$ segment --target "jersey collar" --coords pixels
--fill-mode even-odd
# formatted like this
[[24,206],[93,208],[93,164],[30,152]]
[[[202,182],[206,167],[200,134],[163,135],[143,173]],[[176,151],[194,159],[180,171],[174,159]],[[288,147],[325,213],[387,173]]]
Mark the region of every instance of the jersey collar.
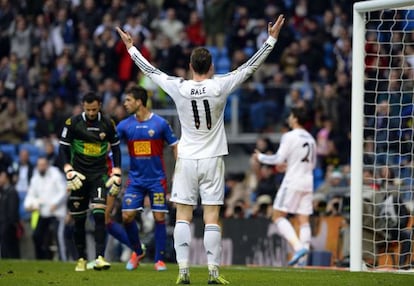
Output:
[[135,117],[137,121],[142,122],[147,121],[152,118],[153,114],[153,112],[150,112],[149,116],[145,119],[141,121],[139,120],[136,114],[134,114],[134,118]]
[[[83,112],[82,112],[81,116],[82,114],[82,119],[86,122],[87,121],[86,114],[87,113]],[[97,117],[97,121],[100,121],[101,119],[101,113],[99,112]]]

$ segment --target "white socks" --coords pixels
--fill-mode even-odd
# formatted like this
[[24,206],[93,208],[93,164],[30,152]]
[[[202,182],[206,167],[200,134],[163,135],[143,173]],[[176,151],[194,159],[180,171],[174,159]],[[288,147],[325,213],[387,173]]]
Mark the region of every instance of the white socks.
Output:
[[279,217],[275,222],[276,228],[278,233],[284,238],[288,241],[293,248],[295,252],[301,249],[303,246],[290,222],[285,218],[283,217]]
[[309,250],[310,249],[311,239],[311,231],[310,224],[308,223],[306,224],[301,225],[300,230],[299,237],[302,244],[305,248]]
[[175,222],[176,224],[174,230],[174,246],[176,253],[176,259],[178,263],[180,270],[188,269],[189,265],[189,254],[191,239],[191,234],[189,222],[181,220]]
[[[176,259],[179,266],[180,273],[189,273],[189,255],[191,239],[191,235],[190,226],[189,222],[181,220],[177,220],[174,230],[174,246],[176,253]],[[214,276],[218,276],[218,267],[221,262],[221,229],[219,225],[213,224],[205,224],[204,239],[204,245],[207,257],[207,261],[210,274]]]
[[221,241],[221,227],[215,224],[207,224],[205,225],[204,236],[204,245],[207,256],[207,262],[209,266],[209,269],[214,267],[213,266],[217,268],[220,264],[221,260],[221,252],[222,248]]

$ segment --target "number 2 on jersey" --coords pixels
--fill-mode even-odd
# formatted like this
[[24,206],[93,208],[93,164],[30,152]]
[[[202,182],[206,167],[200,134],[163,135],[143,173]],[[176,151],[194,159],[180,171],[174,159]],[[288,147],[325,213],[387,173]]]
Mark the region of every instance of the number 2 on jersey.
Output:
[[[203,100],[203,103],[205,111],[206,121],[207,127],[210,131],[212,122],[211,117],[211,113],[210,106],[208,100],[204,99],[206,100]],[[196,129],[199,129],[200,127],[200,118],[196,100],[191,100],[192,108],[194,117],[194,121]]]
[[303,148],[306,148],[306,155],[301,159],[301,163],[302,162],[312,163],[312,159],[314,158],[313,154],[314,150],[314,146],[308,142],[307,142],[302,145]]

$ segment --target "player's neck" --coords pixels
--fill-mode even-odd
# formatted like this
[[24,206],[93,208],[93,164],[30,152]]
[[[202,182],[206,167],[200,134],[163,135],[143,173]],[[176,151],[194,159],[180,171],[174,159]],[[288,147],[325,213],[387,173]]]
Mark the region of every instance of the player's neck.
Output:
[[193,78],[192,79],[197,82],[200,82],[210,78],[210,76],[206,74],[201,75],[199,74],[194,73],[193,76]]
[[138,110],[135,115],[138,120],[140,121],[144,121],[148,120],[151,116],[151,112],[147,109],[146,108],[142,108]]

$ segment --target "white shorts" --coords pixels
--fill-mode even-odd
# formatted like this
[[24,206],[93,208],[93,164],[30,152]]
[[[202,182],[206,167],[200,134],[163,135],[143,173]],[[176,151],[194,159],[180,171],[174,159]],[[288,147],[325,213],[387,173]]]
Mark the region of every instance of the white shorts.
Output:
[[188,205],[197,205],[199,196],[201,199],[201,203],[204,205],[222,205],[224,201],[224,195],[225,183],[224,179],[225,169],[222,157],[213,157],[215,158],[197,159],[186,159],[178,158],[176,162],[174,174],[170,201]]
[[309,191],[300,191],[288,188],[282,185],[278,192],[274,201],[273,208],[280,211],[293,214],[309,215],[313,213],[313,203],[312,205],[313,197],[313,193]]

